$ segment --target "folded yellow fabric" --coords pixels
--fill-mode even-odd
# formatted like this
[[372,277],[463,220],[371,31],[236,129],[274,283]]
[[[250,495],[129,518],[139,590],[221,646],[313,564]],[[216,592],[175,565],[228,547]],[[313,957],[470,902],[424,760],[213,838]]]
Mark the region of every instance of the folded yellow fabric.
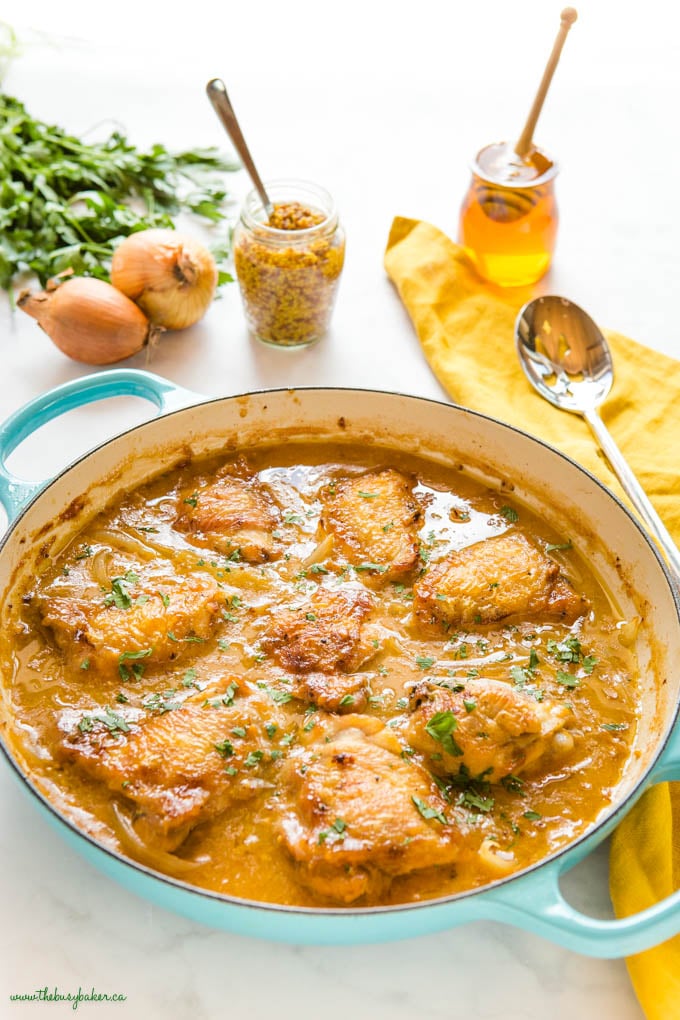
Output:
[[[426,357],[437,378],[455,402],[519,426],[565,452],[595,474],[625,502],[625,496],[586,425],[579,417],[557,411],[531,389],[518,362],[514,346],[514,322],[521,305],[535,294],[530,290],[502,290],[480,280],[463,249],[429,223],[397,217],[392,224],[384,264],[410,315]],[[680,544],[680,364],[614,332],[605,331],[615,362],[615,384],[601,415],[676,541]],[[636,913],[680,886],[680,784],[663,784],[647,792],[618,828],[612,841],[610,889],[617,917]],[[634,987],[649,1020],[669,1020],[680,1015],[680,935],[657,948],[630,958],[627,962]]]

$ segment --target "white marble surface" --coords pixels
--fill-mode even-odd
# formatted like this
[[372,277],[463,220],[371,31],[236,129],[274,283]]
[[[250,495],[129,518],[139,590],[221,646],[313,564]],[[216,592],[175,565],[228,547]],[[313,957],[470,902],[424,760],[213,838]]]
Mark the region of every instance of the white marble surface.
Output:
[[[348,259],[331,334],[317,348],[301,353],[268,351],[247,338],[235,285],[227,289],[199,326],[165,338],[148,367],[199,392],[217,396],[260,387],[325,383],[396,389],[439,398],[443,395],[420,354],[411,326],[382,270],[382,253],[393,214],[421,217],[455,234],[458,204],[467,182],[467,160],[482,143],[517,133],[556,28],[559,6],[541,0],[393,3],[350,0],[339,6],[301,0],[191,4],[178,8],[123,0],[113,7],[74,0],[67,5],[37,0],[17,10],[16,26],[29,42],[4,84],[37,114],[79,133],[105,118],[118,119],[140,145],[159,139],[174,147],[223,142],[219,127],[202,91],[208,77],[224,76],[264,176],[302,176],[323,183],[336,195],[348,233]],[[40,1014],[38,1005],[11,1005],[8,994],[56,984],[63,991],[87,986],[128,995],[123,1005],[81,1005],[80,1010],[140,1018],[211,1020],[217,1016],[393,1020],[466,1017],[482,1020],[641,1020],[623,962],[585,959],[531,936],[490,922],[390,946],[316,949],[267,944],[211,931],[147,905],[89,868],[50,830],[2,766],[0,780],[0,1017]],[[545,289],[572,296],[600,321],[670,354],[680,353],[676,299],[679,277],[677,179],[678,16],[669,0],[651,0],[631,14],[612,0],[583,2],[543,118],[539,139],[561,159],[559,194],[562,218],[557,257]],[[0,419],[40,392],[88,370],[64,358],[29,319],[0,305]],[[24,444],[11,461],[27,477],[43,478],[84,449],[150,412],[135,400],[119,400],[71,413]],[[606,912],[606,855],[602,850],[570,877],[574,898]],[[238,199],[249,187],[240,173],[227,181]],[[143,355],[130,364],[146,367]]]

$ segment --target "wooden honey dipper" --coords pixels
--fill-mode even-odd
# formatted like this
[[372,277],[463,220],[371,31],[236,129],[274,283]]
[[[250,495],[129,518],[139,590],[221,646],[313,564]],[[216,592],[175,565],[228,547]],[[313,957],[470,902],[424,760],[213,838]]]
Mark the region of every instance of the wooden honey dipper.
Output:
[[[522,132],[514,148],[515,153],[523,159],[528,155],[532,148],[533,134],[562,51],[563,46],[570,28],[577,19],[577,12],[574,8],[568,7],[561,12],[561,21],[558,33],[530,111]],[[548,168],[536,167],[542,171]]]

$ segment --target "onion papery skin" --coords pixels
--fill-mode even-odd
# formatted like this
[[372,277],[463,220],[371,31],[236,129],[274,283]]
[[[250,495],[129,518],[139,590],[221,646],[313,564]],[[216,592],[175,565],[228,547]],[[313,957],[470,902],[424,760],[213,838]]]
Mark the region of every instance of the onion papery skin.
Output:
[[62,352],[74,360],[93,365],[113,364],[140,352],[158,334],[140,308],[118,290],[104,281],[87,277],[76,277],[37,293],[24,292],[17,298],[17,305],[34,318]]
[[114,252],[111,270],[111,281],[114,286],[138,305],[155,325],[174,330],[186,328],[201,319],[215,296],[218,274],[214,258],[206,247],[187,235],[172,230],[154,229],[130,234]]

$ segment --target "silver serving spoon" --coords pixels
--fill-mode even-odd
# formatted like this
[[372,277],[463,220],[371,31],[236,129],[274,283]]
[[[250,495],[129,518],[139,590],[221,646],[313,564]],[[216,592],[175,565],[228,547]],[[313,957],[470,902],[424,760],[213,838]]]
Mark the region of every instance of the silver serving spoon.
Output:
[[259,196],[268,219],[273,215],[273,206],[260,177],[245,140],[229,98],[225,85],[221,79],[215,78],[207,83],[206,92],[216,112],[228,134],[251,179]]
[[597,412],[597,408],[607,397],[613,384],[614,372],[611,354],[604,335],[587,313],[571,301],[557,296],[544,296],[531,301],[520,310],[515,326],[515,339],[520,362],[529,381],[541,396],[560,409],[579,414],[586,420],[630,500],[649,530],[658,542],[676,576],[680,580],[680,553],[669,533]]

